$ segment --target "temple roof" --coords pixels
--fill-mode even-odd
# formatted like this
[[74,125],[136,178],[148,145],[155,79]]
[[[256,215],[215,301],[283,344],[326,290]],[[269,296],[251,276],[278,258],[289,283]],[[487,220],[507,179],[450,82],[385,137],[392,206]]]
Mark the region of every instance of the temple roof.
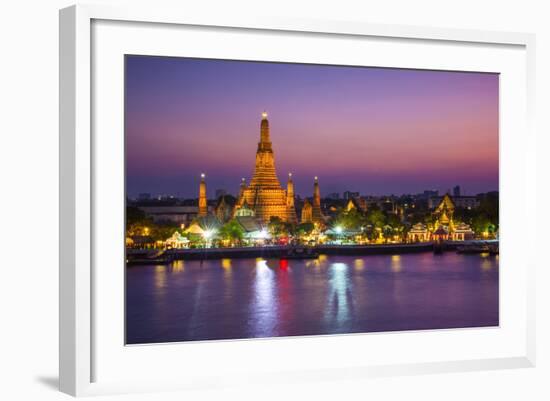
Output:
[[234,219],[241,225],[241,227],[247,232],[261,231],[263,228],[262,226],[256,218],[252,216],[238,216]]
[[363,212],[363,208],[359,202],[359,200],[355,198],[350,198],[347,203],[345,208],[347,212],[348,211],[351,211],[349,210],[355,209],[361,212]]
[[448,193],[443,196],[443,197],[436,209],[437,212],[441,212],[443,210],[453,210],[455,209],[455,205],[452,199]]
[[455,229],[454,231],[457,232],[473,232],[468,224],[461,222],[463,223],[458,224]]
[[228,206],[233,206],[236,204],[237,200],[234,196],[227,194],[219,197],[217,201],[216,208],[220,207],[223,203],[224,204]]
[[413,225],[409,232],[414,233],[423,233],[427,232],[427,228],[425,224],[421,223],[415,223],[417,224]]
[[432,234],[437,235],[447,235],[448,233],[448,231],[443,227],[445,226],[439,226],[437,230]]

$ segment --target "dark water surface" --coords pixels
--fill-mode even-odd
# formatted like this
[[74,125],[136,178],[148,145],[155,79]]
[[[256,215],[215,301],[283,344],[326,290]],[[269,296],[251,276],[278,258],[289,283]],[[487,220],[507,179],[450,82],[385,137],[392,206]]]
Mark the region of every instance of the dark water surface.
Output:
[[231,259],[204,261],[177,261],[169,265],[134,266],[127,268],[127,344],[201,340],[330,334],[425,329],[495,326],[499,324],[498,299],[498,256],[480,255],[462,255],[449,252],[441,255],[429,253],[397,255],[363,256],[321,256],[319,260]]

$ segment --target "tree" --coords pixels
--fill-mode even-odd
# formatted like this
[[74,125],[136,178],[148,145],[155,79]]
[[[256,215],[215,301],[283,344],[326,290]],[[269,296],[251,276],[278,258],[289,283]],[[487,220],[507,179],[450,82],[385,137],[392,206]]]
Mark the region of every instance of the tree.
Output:
[[382,211],[376,208],[371,208],[367,214],[366,221],[367,219],[368,224],[372,225],[375,228],[381,228],[385,225],[386,221],[386,217]]
[[289,229],[289,225],[282,221],[279,217],[275,216],[271,216],[269,224],[268,222],[268,229],[272,236],[275,237],[280,237],[288,235],[290,230]]
[[367,238],[371,241],[377,240],[379,235],[378,232],[378,230],[372,225],[370,224],[366,226],[365,233]]
[[297,225],[295,231],[298,236],[303,235],[307,235],[313,232],[315,225],[311,222],[306,222]]
[[482,198],[480,200],[480,204],[477,210],[484,215],[490,222],[493,226],[498,227],[499,217],[499,192],[489,192],[482,195],[477,195]]
[[138,223],[146,220],[146,215],[144,211],[139,208],[134,206],[127,206],[126,209],[126,218],[127,226],[129,226],[135,223]]
[[140,209],[136,207],[132,206],[126,206],[126,236],[130,237],[135,236],[149,236],[151,230],[155,224],[151,218],[147,218],[145,213]]
[[389,225],[385,225],[382,229],[382,233],[384,238],[386,241],[387,242],[392,236],[394,232],[393,228]]
[[490,225],[494,227],[490,220],[485,213],[478,213],[472,220],[472,229],[478,234],[480,234],[484,232],[489,232]]
[[164,241],[171,237],[178,229],[177,225],[173,224],[161,224],[163,225],[152,224],[149,230],[149,236],[155,241]]
[[240,224],[235,220],[230,220],[219,229],[219,234],[222,239],[226,239],[233,243],[240,243],[244,237],[244,230]]

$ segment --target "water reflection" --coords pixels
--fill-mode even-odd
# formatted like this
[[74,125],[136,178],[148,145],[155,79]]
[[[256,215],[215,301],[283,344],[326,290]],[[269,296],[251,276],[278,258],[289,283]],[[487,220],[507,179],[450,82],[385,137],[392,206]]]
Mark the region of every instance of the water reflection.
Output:
[[164,292],[162,291],[166,285],[167,274],[167,270],[166,266],[162,265],[156,265],[155,268],[155,287],[160,291],[156,291],[158,295]]
[[483,271],[486,271],[498,266],[498,255],[492,255],[488,253],[484,254],[481,254],[483,258],[481,263],[481,267]]
[[232,266],[231,259],[227,258],[223,258],[225,259],[221,259],[221,266],[224,271],[224,277],[225,279],[229,279],[231,277],[232,273]]
[[402,268],[401,261],[401,255],[392,255],[391,260],[391,270],[395,273],[396,273],[400,272]]
[[171,267],[171,271],[175,273],[183,272],[185,268],[185,264],[183,260],[176,260],[172,263]]
[[275,328],[277,317],[277,312],[278,306],[275,297],[275,274],[268,266],[266,260],[260,258],[257,259],[255,268],[256,272],[253,288],[254,288],[254,300],[252,304],[251,313],[254,319],[251,319],[252,326],[252,331],[255,336],[271,336],[275,335]]
[[306,261],[306,266],[311,267],[309,266],[319,267],[323,266],[326,263],[327,259],[327,255],[321,254],[317,259],[309,260]]
[[133,266],[127,269],[126,307],[128,343],[202,340],[361,332],[490,326],[498,326],[498,256],[465,255],[446,252],[436,256],[430,253],[394,255],[352,256],[322,256],[318,260],[240,259],[226,259],[198,261],[176,261],[170,265],[153,265]]
[[353,302],[351,291],[352,291],[351,281],[349,280],[348,273],[349,266],[345,263],[334,263],[330,265],[329,272],[329,289],[327,297],[327,304],[325,314],[325,320],[334,322],[339,325],[341,325],[349,321],[351,317],[351,310]]

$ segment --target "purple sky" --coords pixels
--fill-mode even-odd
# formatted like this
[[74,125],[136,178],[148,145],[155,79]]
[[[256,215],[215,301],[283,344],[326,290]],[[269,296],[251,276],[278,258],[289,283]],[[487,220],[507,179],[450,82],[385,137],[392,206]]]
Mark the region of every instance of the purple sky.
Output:
[[498,74],[491,74],[252,62],[140,56],[126,56],[126,110],[127,192],[131,198],[142,192],[190,197],[197,197],[200,172],[207,173],[208,196],[213,198],[215,189],[223,188],[236,195],[241,177],[251,178],[253,170],[262,110],[268,111],[278,176],[285,186],[288,171],[293,173],[296,193],[302,196],[311,196],[314,176],[318,175],[322,194],[351,190],[366,195],[417,193],[427,189],[447,190],[458,184],[469,194],[498,190]]

